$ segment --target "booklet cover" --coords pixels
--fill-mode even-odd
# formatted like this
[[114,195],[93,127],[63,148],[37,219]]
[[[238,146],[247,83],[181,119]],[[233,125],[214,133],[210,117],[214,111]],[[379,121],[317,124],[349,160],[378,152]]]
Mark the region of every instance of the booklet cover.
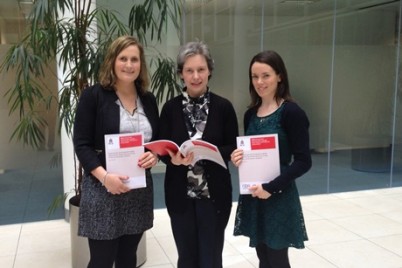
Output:
[[106,170],[111,173],[115,173],[129,176],[129,179],[122,181],[131,189],[146,187],[145,169],[139,167],[137,163],[140,155],[144,152],[143,139],[142,133],[126,133],[122,134],[113,134],[105,135],[105,146],[106,166]]
[[180,151],[183,157],[192,152],[194,155],[194,159],[191,165],[194,165],[197,161],[202,160],[209,160],[219,164],[225,168],[227,167],[217,147],[211,143],[201,140],[188,140],[183,143],[179,146],[175,142],[168,140],[156,140],[144,144],[144,147],[156,153],[161,156],[168,155],[168,149],[174,152]]
[[251,194],[248,188],[253,185],[258,184],[267,183],[280,175],[280,164],[279,151],[278,134],[267,134],[265,135],[261,135],[241,136],[237,137],[237,148],[243,149],[243,159],[239,167],[239,185],[240,194]]

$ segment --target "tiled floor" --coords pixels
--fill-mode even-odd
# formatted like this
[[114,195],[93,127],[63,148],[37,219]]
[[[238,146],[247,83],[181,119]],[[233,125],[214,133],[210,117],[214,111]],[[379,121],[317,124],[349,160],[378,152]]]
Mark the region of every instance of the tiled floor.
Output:
[[[0,226],[5,225],[64,218],[64,210],[62,206],[49,215],[47,209],[53,203],[56,197],[63,196],[63,174],[61,166],[50,165],[59,154],[52,151],[41,151],[30,155],[26,155],[19,161],[20,167],[9,168],[2,174],[0,168]],[[307,196],[326,193],[334,193],[393,187],[402,187],[402,158],[396,161],[392,172],[362,172],[354,169],[352,164],[353,160],[353,153],[347,150],[331,152],[330,174],[328,171],[328,155],[323,153],[312,153],[313,167],[308,173],[296,181],[301,196]],[[164,193],[164,170],[165,166],[161,163],[158,169],[153,169],[154,193],[154,207],[158,209],[165,208]],[[229,164],[229,168],[232,174],[233,200],[237,201],[239,191],[238,182],[238,171],[233,165]]]
[[[290,254],[292,268],[332,268],[336,267],[349,268],[357,267],[368,268],[402,268],[402,187],[394,188],[305,196],[301,197],[310,241],[306,242],[306,249],[302,250],[291,249]],[[51,220],[31,223],[0,225],[0,268],[56,268],[71,267],[69,223],[64,220]],[[177,256],[173,239],[170,228],[169,219],[165,209],[156,209],[154,226],[147,234],[147,260],[142,267],[169,268],[175,267]],[[232,216],[227,229],[225,246],[223,254],[224,258],[224,267],[239,268],[245,268],[258,267],[258,263],[254,250],[248,247],[248,240],[243,237],[236,237],[232,236],[234,215],[237,203],[234,203]]]

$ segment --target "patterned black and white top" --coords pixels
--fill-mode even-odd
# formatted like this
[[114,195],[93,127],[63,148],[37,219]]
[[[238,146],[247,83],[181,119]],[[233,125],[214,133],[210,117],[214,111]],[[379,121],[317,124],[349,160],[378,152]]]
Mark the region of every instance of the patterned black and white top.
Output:
[[[193,98],[188,95],[186,91],[183,91],[183,99],[182,103],[185,120],[186,127],[188,131],[189,136],[191,140],[201,139],[204,131],[208,116],[209,108],[209,89],[206,93],[197,98]],[[187,187],[187,194],[189,198],[201,199],[202,198],[210,198],[207,181],[204,175],[203,160],[196,162],[194,166],[190,166],[187,175],[188,184]]]

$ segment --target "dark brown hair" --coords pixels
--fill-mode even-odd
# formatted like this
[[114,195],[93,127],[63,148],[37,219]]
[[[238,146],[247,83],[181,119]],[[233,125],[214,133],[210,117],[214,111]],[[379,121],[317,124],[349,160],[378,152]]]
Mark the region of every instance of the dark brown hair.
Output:
[[261,97],[257,93],[253,85],[252,80],[252,75],[251,71],[252,65],[256,62],[266,64],[270,66],[281,78],[281,82],[278,83],[278,86],[275,94],[275,98],[278,104],[281,98],[287,101],[294,101],[290,93],[289,83],[288,78],[287,71],[284,62],[279,54],[274,51],[270,50],[266,50],[259,53],[254,56],[251,61],[249,67],[249,90],[251,98],[251,102],[249,107],[259,107],[261,104]]

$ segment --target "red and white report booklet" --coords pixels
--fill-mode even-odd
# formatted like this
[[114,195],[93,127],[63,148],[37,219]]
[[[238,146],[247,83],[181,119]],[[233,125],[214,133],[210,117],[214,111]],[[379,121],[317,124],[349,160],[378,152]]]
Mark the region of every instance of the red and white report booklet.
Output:
[[106,167],[107,172],[130,176],[129,179],[122,181],[131,189],[146,187],[145,169],[138,166],[138,160],[140,155],[144,152],[143,139],[142,133],[125,133],[121,134],[111,134],[105,135],[105,145]]
[[240,194],[252,194],[248,189],[251,185],[266,183],[277,177],[280,173],[279,145],[278,140],[278,134],[267,134],[265,135],[261,135],[241,136],[237,137],[237,148],[243,149],[243,159],[239,167],[239,178]]
[[201,140],[188,140],[184,142],[179,146],[174,142],[169,140],[165,140],[161,139],[163,140],[158,140],[149,142],[144,144],[144,147],[156,153],[161,156],[168,155],[168,149],[174,152],[180,151],[183,157],[192,152],[194,156],[192,164],[194,166],[195,163],[200,160],[209,160],[219,164],[225,168],[227,168],[225,163],[217,147],[211,143]]

